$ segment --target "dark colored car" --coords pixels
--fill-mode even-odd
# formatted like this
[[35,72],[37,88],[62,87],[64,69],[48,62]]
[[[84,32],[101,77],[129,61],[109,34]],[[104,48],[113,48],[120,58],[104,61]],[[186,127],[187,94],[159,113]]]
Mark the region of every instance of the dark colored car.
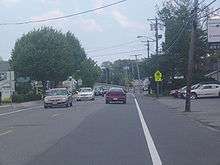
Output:
[[117,103],[121,102],[125,104],[126,104],[126,94],[122,88],[112,88],[106,93],[105,97],[106,103],[107,104],[114,102],[119,102]]

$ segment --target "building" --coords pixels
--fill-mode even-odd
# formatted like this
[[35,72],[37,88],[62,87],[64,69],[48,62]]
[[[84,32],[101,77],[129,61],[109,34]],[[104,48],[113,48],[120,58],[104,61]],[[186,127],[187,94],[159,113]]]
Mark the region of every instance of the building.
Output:
[[205,75],[207,77],[212,78],[218,81],[220,81],[220,70],[215,70],[217,71],[214,71],[210,73]]
[[220,81],[220,60],[216,61],[218,62],[212,64],[212,72],[209,73],[205,75],[205,77],[212,78],[218,81]]
[[15,87],[14,74],[14,70],[13,72],[10,68],[10,66],[9,62],[5,61],[0,61],[0,102],[7,102],[11,101],[11,97],[13,93],[14,91],[15,93]]

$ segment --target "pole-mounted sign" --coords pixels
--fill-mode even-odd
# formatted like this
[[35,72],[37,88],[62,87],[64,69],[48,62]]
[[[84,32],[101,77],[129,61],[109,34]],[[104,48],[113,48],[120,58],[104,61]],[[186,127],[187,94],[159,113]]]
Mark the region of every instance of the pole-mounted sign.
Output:
[[154,78],[156,82],[161,82],[162,80],[162,74],[158,69],[154,74]]
[[159,82],[163,81],[162,80],[162,73],[158,70],[154,73],[154,77],[156,84],[157,82],[157,90],[156,97],[159,98]]
[[210,49],[216,50],[220,50],[220,19],[209,19],[208,22],[208,41]]

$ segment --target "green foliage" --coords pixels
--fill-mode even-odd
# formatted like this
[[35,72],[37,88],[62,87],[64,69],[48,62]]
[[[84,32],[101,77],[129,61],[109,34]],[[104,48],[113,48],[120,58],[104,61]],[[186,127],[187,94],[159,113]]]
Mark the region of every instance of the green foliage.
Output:
[[81,78],[83,82],[83,86],[88,86],[93,87],[93,86],[97,80],[100,76],[101,74],[101,70],[99,66],[91,59],[89,58],[90,59],[85,59],[81,64],[81,68],[80,72]]
[[[131,60],[118,60],[113,63],[112,63],[108,61],[102,63],[103,70],[102,75],[100,79],[101,82],[106,82],[106,74],[108,74],[109,75],[107,79],[108,79],[108,83],[110,83],[120,85],[125,85],[130,83],[132,79],[137,77],[137,72],[136,65],[135,61]],[[106,69],[107,67],[107,71]]]
[[[24,35],[19,39],[18,39],[12,52],[10,62],[16,73],[16,77],[30,77],[31,80],[42,81],[44,86],[46,81],[51,81],[58,85],[58,82],[66,80],[70,76],[78,76],[82,77],[84,81],[84,85],[92,85],[96,80],[100,73],[100,69],[92,59],[87,59],[84,49],[82,48],[78,39],[70,32],[64,34],[61,32],[49,27],[44,27],[39,29],[35,29],[32,31]],[[80,69],[80,73],[76,72]]]
[[[184,80],[181,81],[184,86],[186,77],[189,48],[190,40],[191,22],[191,18],[192,4],[190,0],[177,0],[172,3],[168,2],[164,3],[163,7],[158,11],[158,16],[159,14],[160,19],[165,26],[165,41],[162,45],[162,49],[166,52],[157,56],[153,55],[151,59],[147,59],[140,64],[140,70],[142,75],[152,76],[155,71],[159,69],[163,74],[164,76],[164,86],[168,86],[171,81],[173,85],[179,84],[178,80],[175,80],[174,77],[179,76],[183,76]],[[207,53],[210,53],[207,46],[207,35],[198,22],[198,28],[196,34],[196,43],[194,61],[194,68],[193,81],[196,82],[200,81],[204,75],[207,71],[205,64],[207,57]],[[179,33],[181,29],[181,35]],[[165,51],[169,48],[169,51]],[[173,44],[174,40],[176,42]],[[170,49],[170,44],[172,46]],[[182,27],[184,27],[182,31]]]
[[38,95],[34,93],[30,92],[31,93],[23,94],[14,94],[12,97],[12,101],[16,103],[19,103],[31,101],[41,100],[42,95],[41,97],[41,95]]

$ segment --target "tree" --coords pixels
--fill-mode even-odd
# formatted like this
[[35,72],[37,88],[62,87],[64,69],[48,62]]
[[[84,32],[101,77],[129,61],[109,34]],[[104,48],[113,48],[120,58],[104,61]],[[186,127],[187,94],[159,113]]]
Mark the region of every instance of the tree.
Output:
[[[179,76],[183,76],[185,81],[187,70],[187,65],[190,39],[191,23],[192,11],[192,7],[191,0],[176,0],[171,2],[173,3],[168,2],[164,3],[163,7],[158,11],[158,15],[160,19],[165,26],[165,41],[162,45],[163,53],[157,56],[153,56],[148,63],[148,67],[153,72],[149,73],[152,75],[155,70],[160,69],[164,76],[164,80],[175,82],[174,77]],[[204,68],[205,61],[207,56],[208,49],[207,44],[207,35],[205,31],[199,25],[196,35],[196,47],[194,60],[195,62],[193,79],[194,77],[194,82],[198,81],[206,72]]]
[[80,73],[83,84],[83,86],[90,86],[92,87],[96,81],[100,76],[101,74],[101,70],[99,66],[91,59],[89,58],[90,59],[86,59],[82,62],[81,67],[81,69],[79,73]]
[[25,34],[19,39],[16,41],[14,49],[12,50],[11,59],[11,64],[15,71],[17,76],[32,77],[30,79],[44,82],[48,80],[51,81],[57,82],[65,80],[69,76],[75,74],[77,69],[79,69],[82,61],[86,59],[86,55],[84,50],[81,46],[79,42],[72,33],[69,32],[65,34],[52,28],[48,27],[44,27],[39,29],[35,29],[29,33]]
[[128,84],[131,80],[136,78],[137,72],[135,65],[135,61],[133,60],[117,60],[113,62],[114,63],[107,61],[102,63],[103,70],[102,75],[100,81],[102,82],[106,82],[106,75],[107,73],[105,68],[108,68],[109,76],[108,76],[109,78],[108,83],[110,83],[110,82],[114,84],[123,85]]

